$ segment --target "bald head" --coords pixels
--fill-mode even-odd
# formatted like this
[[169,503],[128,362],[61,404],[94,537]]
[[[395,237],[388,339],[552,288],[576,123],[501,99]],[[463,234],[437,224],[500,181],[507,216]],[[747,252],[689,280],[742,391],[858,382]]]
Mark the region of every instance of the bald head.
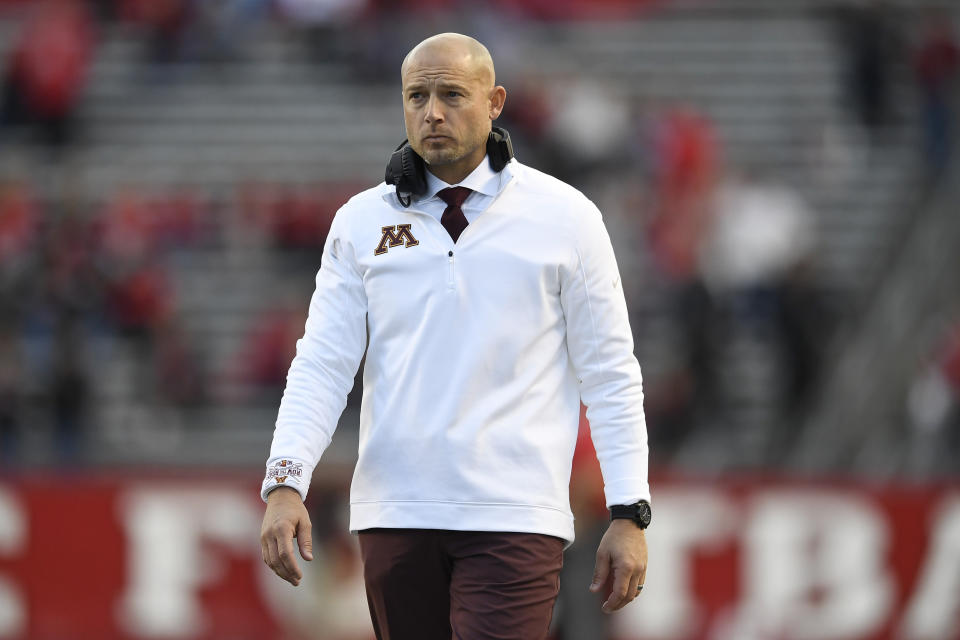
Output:
[[430,171],[449,184],[454,184],[471,172],[486,156],[486,143],[493,122],[501,113],[506,95],[505,88],[496,85],[492,59],[486,47],[474,39],[460,34],[444,33],[426,39],[411,50],[404,60],[401,68],[404,115],[408,139],[413,149],[426,163]]
[[442,33],[423,40],[408,53],[401,66],[401,79],[405,82],[408,73],[412,70],[424,66],[444,66],[457,67],[482,82],[484,87],[493,87],[495,83],[495,72],[492,58],[487,48],[474,38],[459,33]]

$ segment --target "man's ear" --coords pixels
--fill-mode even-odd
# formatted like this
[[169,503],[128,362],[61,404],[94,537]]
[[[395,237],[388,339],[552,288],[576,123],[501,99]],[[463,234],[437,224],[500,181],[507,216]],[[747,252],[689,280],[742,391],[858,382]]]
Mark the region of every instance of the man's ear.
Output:
[[501,113],[505,104],[506,92],[503,86],[495,86],[491,91],[489,99],[490,107],[490,119],[495,120]]

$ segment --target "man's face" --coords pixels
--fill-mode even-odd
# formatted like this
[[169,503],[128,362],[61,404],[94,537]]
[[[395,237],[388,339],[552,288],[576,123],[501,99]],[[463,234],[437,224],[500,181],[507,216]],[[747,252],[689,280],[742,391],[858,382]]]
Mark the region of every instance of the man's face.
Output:
[[493,78],[468,55],[442,48],[429,48],[420,51],[410,60],[403,72],[403,103],[407,136],[413,148],[435,172],[443,167],[453,169],[461,165],[469,172],[482,160],[492,120],[498,116],[502,108],[504,91],[501,87],[493,87]]

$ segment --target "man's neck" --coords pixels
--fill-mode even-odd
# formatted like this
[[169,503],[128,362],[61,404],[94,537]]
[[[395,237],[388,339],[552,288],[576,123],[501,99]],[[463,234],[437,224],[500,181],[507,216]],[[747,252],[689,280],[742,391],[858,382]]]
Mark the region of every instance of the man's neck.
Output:
[[476,169],[486,158],[486,149],[482,147],[475,153],[463,158],[456,162],[449,164],[436,166],[426,165],[428,170],[439,179],[448,184],[453,185],[460,183]]

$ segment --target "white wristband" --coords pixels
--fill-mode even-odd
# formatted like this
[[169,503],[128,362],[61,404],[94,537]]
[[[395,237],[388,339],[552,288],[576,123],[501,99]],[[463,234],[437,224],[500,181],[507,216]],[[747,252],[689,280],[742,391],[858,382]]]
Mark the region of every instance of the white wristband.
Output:
[[296,490],[300,495],[301,499],[305,501],[311,474],[304,463],[288,458],[280,458],[267,463],[266,473],[261,490],[261,497],[265,502],[269,493],[274,489],[285,486]]

